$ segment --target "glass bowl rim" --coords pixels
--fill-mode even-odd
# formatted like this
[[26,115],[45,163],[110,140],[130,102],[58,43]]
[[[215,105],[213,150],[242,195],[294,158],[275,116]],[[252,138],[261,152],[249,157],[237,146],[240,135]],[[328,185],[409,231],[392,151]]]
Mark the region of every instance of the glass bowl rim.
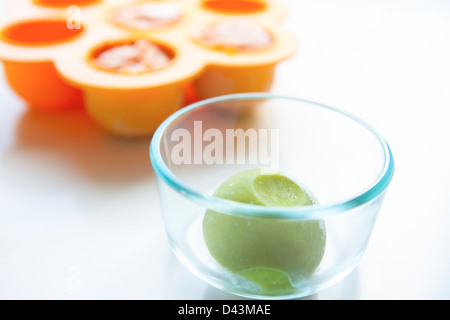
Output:
[[[315,220],[328,216],[343,213],[370,202],[382,194],[391,182],[394,172],[394,160],[390,147],[382,135],[366,122],[351,114],[330,106],[305,99],[268,93],[238,93],[205,99],[182,108],[175,112],[162,122],[152,137],[149,150],[151,163],[156,174],[169,186],[180,194],[194,202],[208,209],[227,214],[250,218],[270,218],[286,220]],[[247,100],[261,100],[263,99],[278,99],[304,103],[329,110],[355,121],[361,125],[373,135],[381,145],[384,155],[383,169],[377,178],[367,189],[348,199],[327,205],[320,205],[288,207],[270,207],[240,203],[215,197],[198,191],[191,188],[174,174],[164,162],[160,150],[160,143],[164,133],[171,123],[180,117],[205,106],[226,101]]]

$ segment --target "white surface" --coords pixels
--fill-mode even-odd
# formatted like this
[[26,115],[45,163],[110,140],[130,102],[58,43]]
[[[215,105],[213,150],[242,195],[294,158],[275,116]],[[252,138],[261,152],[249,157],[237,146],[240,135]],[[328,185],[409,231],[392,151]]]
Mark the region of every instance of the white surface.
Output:
[[[394,1],[328,0],[288,0],[292,8],[284,25],[299,35],[301,49],[297,56],[280,66],[275,92],[310,99],[337,107],[357,115],[376,127],[389,142],[396,160],[396,172],[364,258],[356,270],[339,284],[312,297],[322,299],[450,299],[450,287],[450,186],[450,2],[445,0],[398,0]],[[235,298],[210,287],[184,269],[171,253],[164,232],[153,174],[148,157],[149,140],[124,141],[107,136],[80,113],[44,116],[30,113],[0,77],[0,299],[230,299]],[[5,1],[1,1],[0,12],[4,14]]]

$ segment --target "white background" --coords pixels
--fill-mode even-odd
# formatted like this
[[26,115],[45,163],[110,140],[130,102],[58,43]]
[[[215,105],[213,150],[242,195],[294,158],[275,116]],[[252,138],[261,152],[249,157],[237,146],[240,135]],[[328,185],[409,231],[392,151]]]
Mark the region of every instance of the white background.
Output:
[[[373,125],[388,141],[396,159],[396,172],[365,255],[356,270],[340,283],[309,298],[316,299],[450,299],[450,120],[450,0],[290,0],[291,11],[284,25],[299,36],[300,50],[295,57],[279,66],[274,92],[314,100],[351,112]],[[208,286],[185,270],[172,254],[165,236],[153,173],[148,157],[149,139],[126,141],[109,137],[80,112],[52,115],[31,114],[0,75],[0,299],[230,299],[234,297]],[[0,12],[5,15],[5,1],[1,1]]]

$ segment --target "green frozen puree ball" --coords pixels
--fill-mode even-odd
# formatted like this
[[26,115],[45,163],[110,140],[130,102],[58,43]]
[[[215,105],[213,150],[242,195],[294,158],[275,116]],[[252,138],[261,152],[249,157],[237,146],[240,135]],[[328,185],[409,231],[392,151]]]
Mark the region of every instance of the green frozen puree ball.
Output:
[[[205,214],[203,222],[203,232],[206,245],[214,259],[224,267],[254,282],[265,292],[289,291],[293,284],[309,277],[321,262],[324,253],[326,236],[324,222],[320,220],[314,221],[284,221],[272,219],[257,219],[236,217],[209,210]],[[267,173],[258,169],[252,169],[238,174],[225,181],[214,194],[217,197],[244,203],[266,206],[275,206],[279,207],[312,205],[315,201],[297,184],[279,173]]]

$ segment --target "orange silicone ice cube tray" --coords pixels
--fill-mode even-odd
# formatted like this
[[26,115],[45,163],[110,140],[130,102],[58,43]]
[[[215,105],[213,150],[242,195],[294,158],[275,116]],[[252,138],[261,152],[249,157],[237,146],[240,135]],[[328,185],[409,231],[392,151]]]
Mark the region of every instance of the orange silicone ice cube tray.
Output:
[[[184,0],[134,1],[112,0],[15,0],[10,9],[10,17],[0,25],[0,55],[6,76],[12,88],[26,101],[30,108],[45,111],[66,110],[72,108],[84,107],[92,118],[107,131],[122,136],[143,136],[151,134],[163,120],[178,109],[194,99],[202,99],[224,94],[269,91],[273,82],[276,65],[294,54],[297,44],[296,38],[282,28],[281,20],[286,13],[286,8],[281,2],[274,0]],[[170,57],[170,61],[166,66],[148,72],[132,74],[103,70],[93,63],[96,54],[105,48],[138,40],[145,39],[154,44]],[[192,31],[233,19],[245,20],[266,30],[273,40],[267,47],[255,50],[234,50],[212,47],[198,40]],[[147,28],[136,28],[118,23],[111,18],[118,10],[145,2],[163,3],[179,10],[180,16],[170,23]],[[170,15],[167,10],[162,10],[162,15]]]

